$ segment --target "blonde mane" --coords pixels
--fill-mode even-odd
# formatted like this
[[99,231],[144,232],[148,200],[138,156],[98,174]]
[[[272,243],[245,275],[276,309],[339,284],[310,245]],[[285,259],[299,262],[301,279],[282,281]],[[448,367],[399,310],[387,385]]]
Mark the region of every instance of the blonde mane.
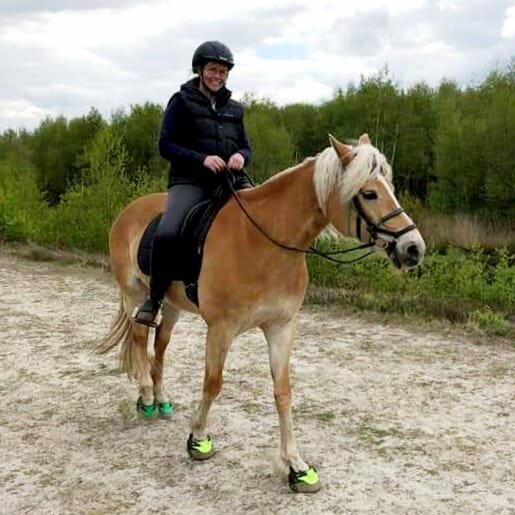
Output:
[[382,175],[391,185],[392,179],[392,170],[385,157],[378,149],[369,144],[359,144],[350,151],[350,164],[344,169],[341,161],[335,150],[331,147],[326,148],[318,155],[315,166],[314,179],[314,189],[320,207],[325,214],[328,199],[336,187],[339,191],[341,202],[345,203],[355,196],[363,185],[368,181]]

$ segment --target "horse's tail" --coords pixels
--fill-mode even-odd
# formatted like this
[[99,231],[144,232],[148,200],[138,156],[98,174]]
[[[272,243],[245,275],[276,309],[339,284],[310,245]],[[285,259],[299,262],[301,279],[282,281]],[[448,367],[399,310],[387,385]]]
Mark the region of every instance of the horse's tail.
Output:
[[127,373],[128,377],[138,379],[141,373],[141,365],[138,354],[135,350],[134,345],[134,340],[133,323],[128,315],[124,306],[124,300],[122,295],[119,306],[118,312],[110,327],[109,331],[106,335],[99,343],[96,350],[100,354],[106,353],[121,343],[120,358],[120,364],[123,371]]
[[131,377],[137,377],[147,373],[148,363],[151,359],[147,355],[146,347],[148,331],[136,326],[130,317],[134,309],[143,299],[146,294],[147,287],[138,278],[136,259],[130,250],[136,248],[146,225],[152,221],[159,213],[163,212],[166,204],[166,193],[156,193],[136,199],[123,209],[111,227],[109,235],[109,252],[112,274],[119,286],[121,295],[118,312],[114,319],[108,332],[95,348],[98,353],[103,354],[121,344],[120,361],[122,369]]
[[122,346],[128,341],[132,340],[132,324],[124,309],[122,298],[120,301],[118,312],[108,332],[99,343],[96,350],[100,354],[105,354],[122,342]]

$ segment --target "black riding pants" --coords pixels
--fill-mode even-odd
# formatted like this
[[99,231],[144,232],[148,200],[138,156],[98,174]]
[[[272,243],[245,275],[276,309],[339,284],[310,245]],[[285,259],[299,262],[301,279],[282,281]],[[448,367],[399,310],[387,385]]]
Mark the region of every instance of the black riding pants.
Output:
[[150,288],[150,296],[152,300],[159,301],[163,299],[165,293],[178,271],[182,269],[183,252],[180,240],[181,227],[188,213],[192,207],[210,197],[211,191],[196,184],[174,184],[168,190],[168,198],[166,208],[158,225],[152,246],[151,259]]

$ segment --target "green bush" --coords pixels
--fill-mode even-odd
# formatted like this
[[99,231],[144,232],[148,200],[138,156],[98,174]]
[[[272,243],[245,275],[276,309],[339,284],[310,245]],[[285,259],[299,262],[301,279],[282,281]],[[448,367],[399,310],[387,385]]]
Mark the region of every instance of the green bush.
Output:
[[[41,242],[49,244],[96,252],[107,252],[109,228],[119,211],[131,200],[150,191],[160,190],[160,181],[151,180],[135,182],[130,180],[127,174],[129,156],[120,136],[114,134],[110,128],[105,128],[100,131],[85,152],[88,167],[81,182],[67,191],[57,206],[50,209],[44,224],[44,237]],[[146,175],[143,170],[141,174],[143,179]]]
[[9,160],[0,161],[0,240],[18,242],[24,242],[37,238],[39,227],[38,223],[44,211],[45,206],[31,170],[27,169],[21,170]]
[[477,310],[472,313],[470,317],[470,321],[488,334],[493,334],[499,336],[507,336],[510,330],[509,325],[505,319],[499,314],[494,312],[489,308],[482,310]]
[[[465,322],[477,311],[493,314],[501,320],[511,317],[515,311],[515,269],[513,265],[514,258],[505,250],[499,250],[493,254],[487,254],[479,246],[467,251],[450,247],[429,251],[419,269],[404,273],[397,271],[389,262],[387,258],[374,254],[357,263],[337,266],[318,257],[310,256],[308,262],[311,280],[315,288],[309,297],[312,302],[336,302],[352,308],[444,318],[454,321]],[[316,246],[321,250],[328,252],[335,244],[328,239],[321,239]],[[332,289],[329,293],[320,291],[319,287]],[[342,246],[347,248],[355,243],[344,242]]]

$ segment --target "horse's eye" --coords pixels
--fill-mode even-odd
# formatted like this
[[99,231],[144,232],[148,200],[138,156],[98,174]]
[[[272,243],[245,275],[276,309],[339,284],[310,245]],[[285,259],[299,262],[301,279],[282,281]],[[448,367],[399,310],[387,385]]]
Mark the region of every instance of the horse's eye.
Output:
[[362,192],[362,195],[364,199],[369,200],[374,200],[378,198],[377,192],[369,190],[370,191],[366,191]]

